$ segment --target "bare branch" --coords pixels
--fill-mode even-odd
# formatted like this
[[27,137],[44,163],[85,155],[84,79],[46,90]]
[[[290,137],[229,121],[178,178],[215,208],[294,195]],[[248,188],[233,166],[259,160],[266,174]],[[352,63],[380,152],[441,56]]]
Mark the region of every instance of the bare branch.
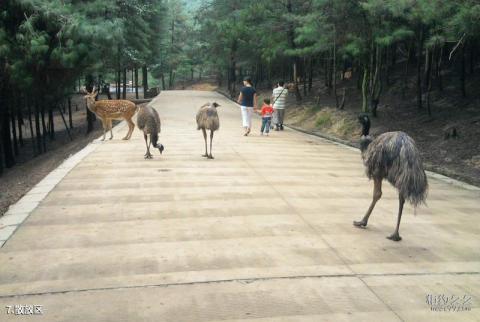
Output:
[[456,50],[463,41],[464,37],[465,39],[466,34],[465,32],[457,43],[452,50],[449,55],[449,60],[451,60],[452,56]]

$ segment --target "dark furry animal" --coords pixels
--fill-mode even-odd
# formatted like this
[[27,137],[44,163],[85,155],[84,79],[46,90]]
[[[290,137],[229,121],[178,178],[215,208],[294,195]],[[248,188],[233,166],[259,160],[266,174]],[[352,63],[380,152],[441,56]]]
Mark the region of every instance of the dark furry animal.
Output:
[[[212,153],[212,144],[214,132],[219,129],[219,119],[217,111],[217,106],[221,106],[215,102],[213,103],[208,103],[202,106],[197,113],[196,118],[197,126],[197,130],[202,130],[204,138],[205,144],[205,154],[201,156],[211,159],[214,159]],[[207,146],[207,130],[210,130],[210,153],[208,153]]]
[[[158,143],[158,135],[161,131],[161,123],[160,118],[156,110],[150,106],[146,105],[148,106],[141,107],[137,115],[137,125],[142,132],[143,130],[147,151],[145,155],[145,159],[149,159],[153,158],[153,157],[149,150],[151,143],[156,148],[158,148],[161,155],[165,147],[163,145]],[[150,134],[150,140],[147,144],[147,138]]]
[[380,135],[373,139],[369,136],[370,124],[370,118],[366,115],[360,115],[359,120],[363,127],[360,147],[363,160],[368,178],[374,180],[374,189],[373,200],[367,212],[361,221],[354,221],[354,225],[358,227],[366,227],[368,222],[369,217],[376,203],[381,197],[382,193],[381,188],[383,178],[387,180],[399,191],[399,209],[396,229],[392,235],[386,238],[396,241],[400,241],[399,229],[404,203],[406,199],[415,207],[424,202],[427,196],[428,184],[426,175],[424,170],[419,152],[416,147],[414,140],[403,132],[388,132]]

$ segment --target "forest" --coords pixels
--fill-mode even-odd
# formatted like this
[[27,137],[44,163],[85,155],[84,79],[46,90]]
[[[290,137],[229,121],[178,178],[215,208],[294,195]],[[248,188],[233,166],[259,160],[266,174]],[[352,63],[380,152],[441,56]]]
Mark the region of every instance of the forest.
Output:
[[[47,152],[49,141],[55,139],[53,115],[61,115],[65,129],[71,128],[71,96],[84,86],[88,89],[100,86],[110,98],[110,87],[115,87],[113,98],[126,98],[128,79],[138,98],[140,88],[146,94],[150,88],[171,89],[203,79],[213,79],[220,88],[224,87],[232,97],[236,95],[244,75],[252,77],[256,87],[270,88],[279,80],[291,81],[295,99],[300,102],[306,98],[317,98],[316,85],[321,83],[333,99],[336,108],[341,109],[345,106],[345,89],[339,91],[339,83],[345,79],[354,81],[359,100],[355,102],[359,112],[370,113],[375,116],[385,94],[391,87],[399,90],[399,97],[414,96],[417,112],[432,116],[430,92],[453,86],[460,97],[472,95],[468,89],[479,85],[473,84],[480,56],[480,2],[472,0],[278,0],[211,0],[197,1],[161,0],[3,0],[0,6],[0,173],[14,165],[19,153],[29,153],[34,157]],[[87,111],[88,130],[92,128],[95,116]],[[27,140],[22,133],[26,127],[32,135]]]

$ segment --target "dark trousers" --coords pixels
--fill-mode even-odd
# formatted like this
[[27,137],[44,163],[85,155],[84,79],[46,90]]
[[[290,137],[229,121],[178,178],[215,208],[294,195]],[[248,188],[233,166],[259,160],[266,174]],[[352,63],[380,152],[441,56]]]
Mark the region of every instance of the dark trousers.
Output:
[[264,133],[269,133],[271,122],[272,117],[262,117],[262,121],[261,132]]

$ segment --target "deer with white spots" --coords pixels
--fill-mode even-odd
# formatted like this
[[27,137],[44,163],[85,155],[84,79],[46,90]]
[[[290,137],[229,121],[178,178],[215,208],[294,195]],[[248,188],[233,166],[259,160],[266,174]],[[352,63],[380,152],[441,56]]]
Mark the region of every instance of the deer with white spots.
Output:
[[94,101],[99,92],[94,89],[90,93],[84,89],[84,91],[88,109],[95,114],[101,119],[104,131],[102,141],[105,140],[106,132],[110,130],[110,141],[113,137],[112,128],[112,120],[121,120],[125,119],[128,125],[129,129],[123,140],[129,140],[133,132],[135,125],[132,119],[138,108],[135,103],[127,100],[104,100]]

